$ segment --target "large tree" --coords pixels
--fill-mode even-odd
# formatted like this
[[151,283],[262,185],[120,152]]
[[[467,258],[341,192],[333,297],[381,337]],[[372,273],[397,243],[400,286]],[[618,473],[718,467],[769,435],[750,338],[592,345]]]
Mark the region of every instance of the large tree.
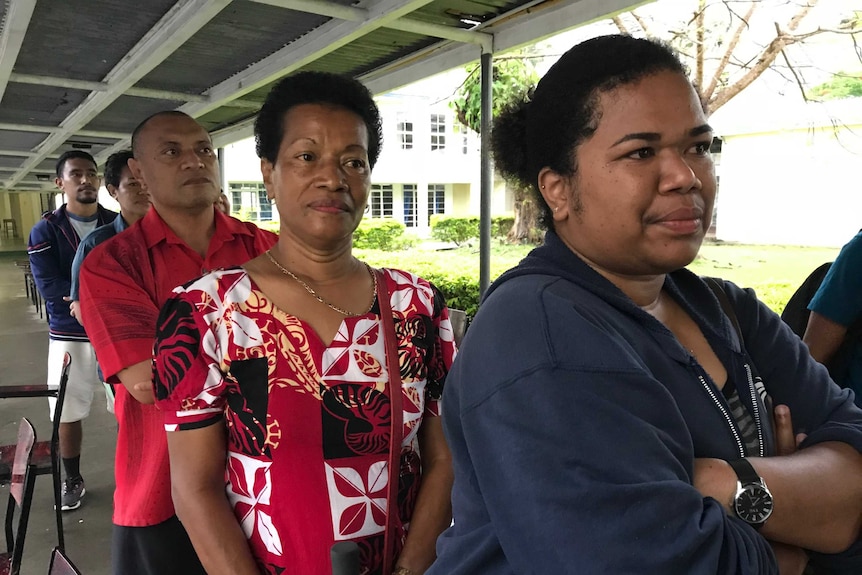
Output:
[[[536,56],[526,51],[509,56],[498,58],[493,61],[493,72],[492,95],[494,116],[515,102],[522,100],[538,80],[538,74],[533,63]],[[480,133],[481,86],[480,67],[475,65],[467,69],[467,77],[451,102],[459,122],[477,133]],[[514,224],[508,235],[509,242],[536,242],[540,240],[536,224],[538,214],[537,207],[528,191],[510,182],[506,182],[507,189],[512,193],[514,200]]]

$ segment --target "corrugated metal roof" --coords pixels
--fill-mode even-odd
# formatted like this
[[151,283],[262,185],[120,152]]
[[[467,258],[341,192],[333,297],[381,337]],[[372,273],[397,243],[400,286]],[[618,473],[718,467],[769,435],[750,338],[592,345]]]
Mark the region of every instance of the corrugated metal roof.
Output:
[[[53,173],[54,158],[68,148],[84,146],[101,162],[111,153],[128,146],[128,135],[142,119],[157,111],[177,108],[199,119],[221,145],[247,135],[250,122],[271,86],[282,77],[300,70],[324,70],[358,77],[380,92],[479,58],[482,50],[507,50],[640,3],[632,0],[295,0],[138,0],[132,4],[127,0],[1,0],[0,5],[0,45],[7,46],[0,58],[0,189],[33,189],[37,174]],[[53,182],[45,182],[43,189],[53,189]]]

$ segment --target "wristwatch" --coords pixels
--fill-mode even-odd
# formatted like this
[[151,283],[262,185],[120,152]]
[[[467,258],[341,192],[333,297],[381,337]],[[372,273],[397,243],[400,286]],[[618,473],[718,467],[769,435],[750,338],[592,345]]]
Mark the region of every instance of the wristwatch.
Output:
[[760,528],[773,512],[773,497],[762,478],[757,473],[751,464],[745,458],[727,462],[738,476],[737,489],[732,505],[735,515],[756,529]]

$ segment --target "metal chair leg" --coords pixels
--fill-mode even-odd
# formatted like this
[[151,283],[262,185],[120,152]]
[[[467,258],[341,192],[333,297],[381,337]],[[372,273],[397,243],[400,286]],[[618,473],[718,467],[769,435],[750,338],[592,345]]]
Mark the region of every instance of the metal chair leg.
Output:
[[52,444],[52,472],[55,507],[55,513],[57,526],[58,546],[60,550],[65,551],[64,538],[64,533],[62,511],[61,482],[58,446]]

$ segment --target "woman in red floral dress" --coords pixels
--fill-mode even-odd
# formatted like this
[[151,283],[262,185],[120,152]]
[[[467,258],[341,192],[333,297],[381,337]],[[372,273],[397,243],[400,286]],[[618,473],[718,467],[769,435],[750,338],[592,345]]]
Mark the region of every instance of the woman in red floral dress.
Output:
[[380,116],[369,92],[357,81],[324,73],[303,73],[286,78],[272,90],[257,119],[255,132],[265,186],[281,217],[280,240],[269,252],[239,268],[215,271],[178,289],[162,311],[155,353],[155,382],[158,404],[165,413],[175,505],[208,574],[325,574],[331,572],[329,550],[336,541],[356,541],[363,574],[421,574],[433,562],[436,537],[450,522],[451,461],[439,420],[441,390],[456,349],[444,298],[427,280],[397,269],[374,270],[351,255],[352,236],[367,204],[371,171],[381,148]]

